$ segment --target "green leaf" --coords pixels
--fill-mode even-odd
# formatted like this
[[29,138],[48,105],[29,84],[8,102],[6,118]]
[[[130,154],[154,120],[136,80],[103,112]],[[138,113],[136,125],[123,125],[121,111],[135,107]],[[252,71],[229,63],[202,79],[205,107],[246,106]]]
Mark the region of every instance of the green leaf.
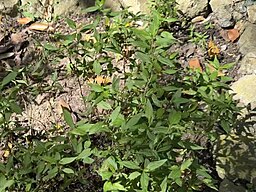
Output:
[[68,18],[67,17],[66,21],[69,27],[73,29],[76,29],[76,23],[72,20]]
[[149,163],[145,169],[145,171],[149,172],[153,171],[158,168],[162,166],[167,160],[168,159],[164,159],[162,160],[151,162]]
[[101,65],[99,61],[95,60],[93,63],[93,69],[96,74],[96,75],[100,75],[100,74],[102,70]]
[[150,26],[149,27],[149,31],[154,38],[156,36],[161,23],[160,18],[160,14],[156,11],[154,11],[153,14],[153,21],[152,21]]
[[72,128],[75,128],[75,123],[74,125],[73,119],[71,115],[71,114],[68,109],[64,108],[62,108],[63,110],[64,119],[66,122],[70,127],[70,128],[74,129]]
[[115,109],[111,114],[109,118],[110,119],[112,123],[116,120],[120,113],[121,107],[119,106],[115,108]]
[[89,157],[92,153],[90,148],[86,148],[88,149],[84,149],[77,157],[77,159],[83,159]]
[[64,168],[62,171],[68,174],[74,174],[74,171],[72,169],[68,168]]
[[188,159],[181,164],[181,169],[180,167],[181,171],[183,171],[189,168],[192,163],[193,163],[193,159],[189,158],[191,159]]
[[225,120],[221,120],[221,126],[227,134],[228,133],[229,133],[231,129],[230,124],[229,122]]
[[117,162],[122,165],[123,165],[123,166],[128,168],[131,169],[140,169],[140,168],[135,162],[129,161],[119,161],[121,162]]
[[165,178],[160,185],[161,189],[161,192],[166,192],[167,190],[167,177],[165,177]]
[[153,113],[153,108],[149,99],[147,99],[147,102],[145,108],[145,115],[147,118],[149,123],[152,123],[154,114]]
[[136,55],[142,62],[147,63],[151,63],[151,59],[149,55],[141,52],[137,52]]
[[1,84],[1,87],[3,87],[9,83],[13,80],[15,79],[18,74],[18,72],[14,71],[10,73],[5,77],[4,78]]
[[10,107],[12,110],[14,112],[18,114],[21,114],[22,112],[22,110],[18,104],[14,102],[12,102],[11,104],[10,102]]
[[71,131],[70,132],[71,134],[83,136],[87,134],[90,130],[91,128],[94,124],[84,124],[82,125],[81,125],[77,127]]
[[102,101],[98,103],[97,106],[98,107],[102,109],[108,110],[112,109],[111,105],[108,103],[104,101]]
[[133,180],[137,178],[137,177],[141,175],[141,173],[136,171],[134,172],[133,172],[129,175],[128,179],[129,177],[129,180]]
[[111,191],[111,192],[116,191],[127,191],[124,186],[119,183],[113,183],[112,185],[112,183],[108,181],[106,182],[105,182],[103,186],[103,190],[104,192]]
[[140,183],[143,191],[148,191],[148,187],[150,178],[149,179],[148,173],[147,173],[143,171],[142,175],[141,173]]
[[99,8],[98,6],[91,6],[93,7],[89,7],[82,11],[86,13],[94,12],[100,9]]
[[45,49],[51,51],[56,51],[60,49],[56,47],[52,44],[46,43],[44,46]]
[[138,123],[142,116],[142,114],[138,113],[140,114],[137,114],[131,117],[127,123],[126,122],[125,128],[128,129],[132,128],[133,127]]
[[91,84],[90,87],[91,87],[93,91],[98,92],[103,92],[104,90],[104,89],[101,85],[95,84]]
[[63,158],[58,162],[63,165],[71,163],[76,160],[77,157],[66,157],[64,158]]
[[181,112],[173,110],[170,112],[170,114],[168,120],[169,120],[169,124],[171,125],[175,125],[179,123],[181,119],[182,115],[181,116]]
[[181,177],[181,172],[180,168],[176,165],[175,165],[171,167],[171,171],[172,170],[169,176],[171,179],[176,180],[176,179]]

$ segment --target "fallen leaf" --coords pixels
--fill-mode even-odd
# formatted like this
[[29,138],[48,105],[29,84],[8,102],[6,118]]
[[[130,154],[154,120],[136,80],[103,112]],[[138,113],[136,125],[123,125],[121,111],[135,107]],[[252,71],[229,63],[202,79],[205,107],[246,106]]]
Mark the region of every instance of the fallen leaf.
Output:
[[210,58],[212,58],[219,55],[220,53],[220,51],[217,45],[215,45],[215,44],[211,39],[208,44],[208,54]]
[[193,69],[199,69],[200,71],[201,72],[202,72],[202,68],[200,64],[200,62],[198,58],[194,58],[190,59],[189,63],[188,63],[190,68]]
[[105,85],[111,82],[111,79],[107,77],[99,76],[98,75],[95,79],[96,83],[100,85],[102,84]]
[[220,34],[222,38],[226,41],[230,41],[227,33],[227,30],[222,29],[221,31],[220,29]]
[[65,108],[69,110],[70,111],[71,110],[69,105],[65,100],[61,98],[58,102],[58,104],[61,108]]
[[52,31],[55,29],[52,27],[47,23],[34,23],[32,24],[27,28],[31,30],[46,31],[47,30]]
[[18,18],[17,21],[19,24],[23,24],[23,25],[27,24],[33,20],[30,18],[24,17],[26,18]]
[[24,40],[24,35],[21,33],[13,33],[15,34],[11,34],[11,42],[15,45],[16,45],[23,42]]
[[198,16],[194,18],[190,21],[193,23],[203,22],[205,19],[203,16]]
[[238,29],[229,29],[227,33],[228,37],[231,42],[233,42],[238,39],[238,38],[240,35]]

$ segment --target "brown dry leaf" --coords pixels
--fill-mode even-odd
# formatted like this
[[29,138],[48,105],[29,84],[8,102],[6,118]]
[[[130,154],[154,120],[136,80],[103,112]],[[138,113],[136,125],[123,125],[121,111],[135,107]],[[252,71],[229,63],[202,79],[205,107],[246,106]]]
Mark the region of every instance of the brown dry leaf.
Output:
[[240,35],[238,29],[231,29],[229,30],[228,30],[227,34],[230,41],[233,42],[238,39],[238,38]]
[[219,49],[211,39],[208,44],[208,54],[210,58],[212,58],[219,55],[220,54],[220,50]]
[[220,34],[222,38],[226,41],[230,41],[227,33],[227,30],[222,30],[224,29],[220,30]]
[[18,23],[23,25],[27,24],[33,20],[30,18],[24,17],[26,18],[18,18],[17,21]]
[[202,72],[202,68],[200,64],[200,62],[198,58],[194,58],[190,59],[189,63],[188,63],[190,68],[193,69],[199,69],[200,71],[201,72]]
[[197,16],[190,21],[193,23],[195,23],[202,22],[206,19],[202,16]]
[[53,27],[52,27],[47,23],[34,23],[32,24],[27,28],[31,30],[46,31],[46,30],[53,31],[54,30]]
[[24,35],[21,33],[14,33],[16,34],[11,34],[11,42],[16,45],[23,42],[24,40]]
[[[208,67],[210,71],[211,72],[218,71],[210,64],[208,64]],[[218,76],[224,76],[225,74],[223,72],[219,71],[218,72]]]
[[95,79],[96,83],[100,85],[102,84],[105,85],[111,82],[111,79],[107,77],[99,76],[98,75]]
[[69,110],[71,110],[69,105],[65,100],[61,98],[58,102],[58,104],[61,108],[65,108]]

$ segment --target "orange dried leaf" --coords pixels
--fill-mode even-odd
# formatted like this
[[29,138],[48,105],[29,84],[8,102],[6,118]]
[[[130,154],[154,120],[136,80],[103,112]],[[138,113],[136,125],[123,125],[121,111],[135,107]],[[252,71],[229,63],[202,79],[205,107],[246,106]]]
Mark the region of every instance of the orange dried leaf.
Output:
[[99,76],[98,75],[95,79],[96,83],[100,85],[103,84],[105,85],[111,82],[111,79],[107,77]]
[[61,98],[58,103],[60,107],[65,108],[69,110],[70,110],[70,108],[69,104],[64,101],[65,100]]
[[230,41],[233,42],[238,39],[238,38],[240,35],[238,29],[231,29],[229,30],[228,30],[227,34]]
[[200,62],[198,58],[193,58],[188,62],[190,63],[188,63],[190,68],[193,69],[199,69],[200,71],[201,72],[202,72],[202,68],[200,64]]
[[31,30],[45,31],[48,30],[52,31],[53,29],[49,24],[45,23],[35,23],[31,24],[28,28]]
[[22,25],[27,24],[33,20],[30,18],[24,17],[26,18],[18,18],[17,21],[19,24],[24,24]]
[[220,50],[219,49],[211,39],[208,44],[208,54],[210,58],[211,56],[211,58],[219,55],[220,54]]

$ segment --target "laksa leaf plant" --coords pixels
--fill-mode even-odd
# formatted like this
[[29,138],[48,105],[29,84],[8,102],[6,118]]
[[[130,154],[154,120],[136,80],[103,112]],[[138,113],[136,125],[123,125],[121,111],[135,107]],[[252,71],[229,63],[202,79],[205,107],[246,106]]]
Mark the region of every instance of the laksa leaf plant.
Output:
[[[5,162],[0,163],[0,183],[6,183],[0,186],[0,191],[17,189],[25,191],[41,191],[46,188],[53,189],[67,190],[73,183],[86,184],[85,174],[91,171],[102,179],[98,183],[104,192],[113,191],[162,192],[205,191],[209,189],[218,191],[213,171],[202,162],[202,153],[207,150],[212,157],[211,149],[219,134],[228,134],[235,125],[239,109],[229,93],[228,83],[230,78],[218,75],[219,62],[216,58],[212,64],[216,69],[215,73],[210,70],[200,71],[185,68],[176,61],[180,53],[170,52],[170,47],[177,42],[172,32],[165,26],[177,21],[174,14],[170,9],[170,3],[166,4],[164,0],[153,1],[152,7],[156,7],[149,15],[136,14],[130,13],[127,9],[117,12],[102,8],[101,0],[95,7],[86,10],[89,12],[100,11],[92,24],[79,25],[70,19],[66,19],[68,26],[75,31],[71,34],[54,34],[58,45],[46,44],[44,47],[48,54],[53,54],[58,58],[68,57],[67,73],[86,79],[90,89],[90,93],[82,98],[87,109],[78,122],[73,121],[71,110],[63,108],[63,117],[68,128],[68,133],[47,135],[41,140],[36,137],[24,146],[19,143],[15,143],[15,148]],[[2,87],[17,77],[14,72],[2,80]],[[163,6],[157,7],[157,2],[161,2]],[[164,10],[170,10],[166,15]]]

